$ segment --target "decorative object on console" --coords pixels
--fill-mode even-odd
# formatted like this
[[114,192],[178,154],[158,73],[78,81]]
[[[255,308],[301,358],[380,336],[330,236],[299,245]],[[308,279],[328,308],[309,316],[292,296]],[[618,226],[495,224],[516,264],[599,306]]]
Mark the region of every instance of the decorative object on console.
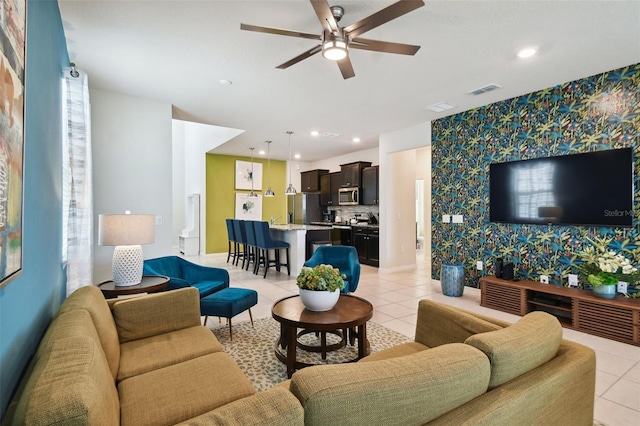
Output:
[[293,195],[297,193],[297,190],[292,186],[291,175],[292,162],[291,141],[291,136],[294,132],[289,130],[289,131],[285,132],[288,134],[289,144],[289,162],[288,166],[289,172],[289,184],[285,191],[286,196],[287,195]]
[[333,308],[339,299],[340,291],[344,286],[344,280],[347,275],[341,274],[339,270],[331,265],[321,264],[312,268],[303,266],[300,273],[297,278],[297,284],[300,289],[300,297],[303,304],[308,310],[315,311],[327,311]]
[[640,278],[640,274],[637,268],[633,266],[629,260],[623,255],[614,251],[603,248],[597,251],[594,247],[589,247],[577,255],[584,261],[578,268],[581,273],[593,288],[594,295],[608,299],[614,298],[616,294],[616,288],[618,281],[635,282]]
[[271,176],[270,169],[270,146],[272,142],[272,141],[268,140],[266,141],[267,145],[268,166],[268,189],[265,191],[264,196],[267,197],[274,197],[275,195],[274,191],[271,189],[270,180]]
[[442,291],[445,296],[460,297],[463,295],[464,287],[464,268],[460,265],[442,265],[441,270],[441,278],[440,276]]
[[498,278],[502,278],[503,270],[503,258],[497,258],[494,268],[495,276]]
[[142,280],[143,262],[143,253],[141,245],[153,243],[155,238],[155,216],[148,214],[132,214],[129,210],[124,214],[99,214],[99,239],[98,244],[102,246],[115,246],[112,263],[113,279],[116,286],[130,286],[139,284]]

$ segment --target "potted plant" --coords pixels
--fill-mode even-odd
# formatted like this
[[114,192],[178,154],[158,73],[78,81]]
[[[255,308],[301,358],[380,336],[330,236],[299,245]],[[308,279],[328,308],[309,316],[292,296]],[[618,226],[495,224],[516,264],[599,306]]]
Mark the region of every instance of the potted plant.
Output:
[[597,252],[593,247],[589,247],[584,251],[577,254],[584,261],[578,268],[582,274],[591,285],[595,295],[603,298],[610,299],[615,297],[618,282],[623,281],[631,283],[638,279],[640,276],[639,272],[623,254],[608,250]]
[[300,273],[297,278],[297,284],[300,289],[300,297],[303,304],[306,308],[312,311],[326,311],[332,309],[339,299],[340,290],[344,289],[344,279],[346,275],[340,273],[338,269],[330,265],[321,264],[312,268],[303,266]]

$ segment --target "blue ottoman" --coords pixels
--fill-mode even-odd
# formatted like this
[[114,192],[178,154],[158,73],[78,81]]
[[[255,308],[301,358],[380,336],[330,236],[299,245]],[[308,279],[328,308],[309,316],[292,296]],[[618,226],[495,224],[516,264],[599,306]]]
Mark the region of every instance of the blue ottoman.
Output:
[[252,326],[253,326],[253,320],[250,308],[257,304],[258,296],[255,290],[239,288],[225,288],[200,299],[200,305],[201,315],[205,316],[204,326],[209,316],[213,316],[224,317],[228,319],[230,336],[230,340],[232,340],[232,325],[231,318],[244,311],[248,310]]

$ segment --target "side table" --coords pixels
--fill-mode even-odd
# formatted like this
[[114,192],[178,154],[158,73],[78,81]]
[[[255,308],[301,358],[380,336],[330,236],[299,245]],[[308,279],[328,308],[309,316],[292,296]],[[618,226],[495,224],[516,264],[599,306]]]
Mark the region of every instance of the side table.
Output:
[[141,283],[133,286],[116,286],[113,280],[109,280],[99,284],[98,287],[107,299],[115,298],[122,295],[129,295],[143,293],[152,293],[164,291],[167,287],[169,283],[169,277],[163,276],[143,276]]

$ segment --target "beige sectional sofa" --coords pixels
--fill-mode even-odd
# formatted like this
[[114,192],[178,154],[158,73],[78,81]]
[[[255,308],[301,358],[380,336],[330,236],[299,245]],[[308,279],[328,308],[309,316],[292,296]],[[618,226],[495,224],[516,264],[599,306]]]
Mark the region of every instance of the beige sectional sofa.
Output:
[[72,294],[63,304],[43,338],[8,417],[13,424],[152,425],[372,425],[555,424],[592,425],[595,384],[595,354],[591,349],[562,339],[562,330],[556,318],[541,312],[529,314],[513,325],[426,300],[419,303],[415,341],[373,354],[356,363],[305,368],[295,373],[290,381],[258,394],[231,358],[225,353],[211,331],[201,326],[197,290],[185,289],[107,303],[95,287],[86,287]]
[[244,425],[303,424],[303,409],[293,395],[280,388],[258,394],[234,361],[226,354],[212,332],[200,324],[199,297],[197,289],[189,288],[108,303],[96,287],[83,287],[68,297],[60,308],[42,340],[27,373],[27,378],[18,393],[19,403],[11,408],[14,425],[38,425],[66,424],[71,425],[169,425],[187,421],[205,413],[219,424]]

